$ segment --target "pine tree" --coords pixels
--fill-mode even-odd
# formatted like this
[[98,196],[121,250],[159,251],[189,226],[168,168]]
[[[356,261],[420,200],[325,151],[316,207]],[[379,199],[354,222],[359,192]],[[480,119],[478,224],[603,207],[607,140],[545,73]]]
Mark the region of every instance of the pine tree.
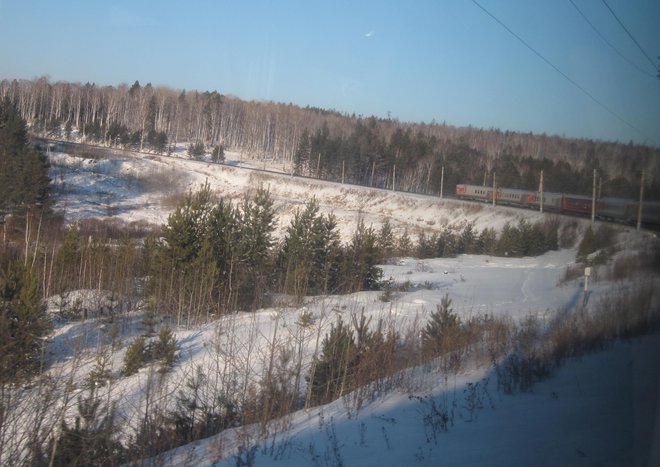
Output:
[[384,259],[388,259],[392,257],[394,253],[395,247],[395,239],[391,224],[387,219],[382,225],[379,231],[377,239],[377,247],[381,252]]
[[440,305],[438,305],[436,311],[431,314],[430,319],[426,326],[422,331],[422,344],[425,351],[431,355],[441,355],[456,349],[461,342],[462,336],[462,328],[460,319],[451,307],[452,301],[447,293],[443,298]]
[[46,308],[42,302],[36,275],[28,268],[17,262],[11,262],[1,269],[0,274],[0,382],[4,382],[14,379],[28,376],[37,369],[43,352],[44,340],[51,328],[51,324],[46,312]]
[[214,263],[217,276],[214,288],[214,294],[220,305],[220,311],[226,311],[234,309],[236,296],[235,287],[239,271],[241,231],[240,212],[229,202],[221,199],[213,208],[208,219],[204,249],[200,256],[212,258]]
[[273,235],[275,227],[275,214],[273,206],[273,201],[268,190],[260,187],[252,198],[247,197],[242,206],[241,222],[242,226],[239,244],[239,288],[238,305],[253,311],[263,305],[268,286],[273,261],[272,257]]
[[306,168],[308,169],[310,154],[310,139],[308,130],[305,128],[299,139],[298,144],[296,151],[294,155],[294,175],[301,175],[307,172]]
[[340,318],[323,340],[321,356],[314,362],[312,375],[309,382],[311,400],[312,404],[322,404],[340,397],[344,391],[350,387],[349,381],[349,372],[352,368],[356,350],[353,332]]
[[341,251],[338,234],[336,230],[336,220],[332,215],[326,216],[320,215],[317,200],[313,199],[307,203],[304,210],[296,212],[287,231],[277,262],[278,271],[281,277],[283,291],[294,295],[299,299],[309,294],[325,293],[337,285],[341,259]]
[[382,261],[382,257],[377,247],[377,238],[373,228],[365,226],[363,220],[360,219],[351,241],[347,249],[344,271],[346,283],[346,290],[350,292],[364,290],[377,290],[380,286],[380,282],[382,278],[382,270],[377,265]]
[[48,162],[45,156],[30,145],[28,140],[26,122],[21,119],[18,110],[6,97],[0,104],[0,214],[12,212],[24,212],[29,206],[38,205],[43,206],[47,204],[50,187],[50,180],[48,176]]
[[57,466],[111,466],[120,465],[125,459],[126,450],[117,439],[118,430],[115,421],[115,412],[114,407],[105,407],[92,386],[86,397],[80,396],[78,400],[78,414],[72,427],[63,420],[57,437],[51,439],[46,453],[49,457],[43,464]]
[[212,161],[216,163],[223,163],[225,160],[225,154],[224,149],[222,145],[216,145],[213,149],[211,156],[212,156]]
[[123,363],[122,374],[125,376],[129,376],[135,374],[145,363],[147,359],[147,344],[144,336],[138,336],[128,347],[124,357]]
[[153,344],[152,352],[152,358],[161,362],[163,371],[170,370],[179,358],[178,352],[179,348],[177,341],[172,332],[169,328],[162,328],[159,333],[158,338]]

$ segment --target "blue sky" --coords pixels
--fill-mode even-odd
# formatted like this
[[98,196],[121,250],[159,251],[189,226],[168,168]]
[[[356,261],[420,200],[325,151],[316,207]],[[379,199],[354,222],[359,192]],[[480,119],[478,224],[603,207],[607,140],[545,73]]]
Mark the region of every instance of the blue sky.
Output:
[[[478,0],[483,6],[620,118],[613,116],[549,66],[469,0],[394,1],[223,1],[92,1],[0,0],[0,78],[33,78],[47,74],[53,82],[60,80],[114,85],[138,81],[182,89],[212,90],[246,99],[269,100],[321,107],[362,115],[391,116],[403,121],[445,122],[449,124],[643,143],[660,146],[660,83],[651,64],[615,20],[601,0],[573,0],[610,43],[648,74],[642,73],[618,56],[589,26],[568,0]],[[660,53],[660,3],[656,0],[606,0],[657,66]]]

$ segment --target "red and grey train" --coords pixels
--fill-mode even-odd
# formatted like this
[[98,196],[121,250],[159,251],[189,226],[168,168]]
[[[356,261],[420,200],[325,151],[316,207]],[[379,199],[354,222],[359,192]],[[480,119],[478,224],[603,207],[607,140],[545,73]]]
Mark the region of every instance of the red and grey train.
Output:
[[[595,213],[596,218],[631,224],[637,222],[639,202],[634,200],[617,198],[600,198],[596,200]],[[546,211],[582,215],[592,215],[592,197],[560,193],[543,192],[543,207]],[[536,209],[540,209],[541,193],[537,191],[531,191],[507,188],[496,188],[495,195],[495,203]],[[463,184],[457,184],[456,189],[456,196],[460,199],[493,202],[493,187]],[[642,209],[642,223],[651,226],[660,226],[660,202],[650,202],[644,201]]]

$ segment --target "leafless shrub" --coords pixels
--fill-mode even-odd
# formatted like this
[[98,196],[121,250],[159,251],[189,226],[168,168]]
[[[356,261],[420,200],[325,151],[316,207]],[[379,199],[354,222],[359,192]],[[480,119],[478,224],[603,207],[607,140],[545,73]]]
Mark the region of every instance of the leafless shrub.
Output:
[[181,190],[182,185],[185,180],[182,177],[180,172],[173,170],[158,170],[156,171],[147,171],[135,173],[131,173],[124,176],[129,181],[129,186],[133,184],[141,190],[147,192],[173,193]]
[[558,285],[563,285],[576,279],[580,277],[584,274],[584,266],[581,264],[573,264],[566,266],[563,276],[558,280]]
[[578,232],[578,223],[576,220],[572,220],[562,225],[564,227],[560,229],[559,242],[559,248],[570,248],[575,245],[576,241],[579,237]]
[[635,254],[622,254],[617,257],[610,268],[606,277],[615,281],[621,281],[632,278],[636,276],[649,273],[654,274],[660,272],[660,248],[656,246],[648,251],[638,252]]

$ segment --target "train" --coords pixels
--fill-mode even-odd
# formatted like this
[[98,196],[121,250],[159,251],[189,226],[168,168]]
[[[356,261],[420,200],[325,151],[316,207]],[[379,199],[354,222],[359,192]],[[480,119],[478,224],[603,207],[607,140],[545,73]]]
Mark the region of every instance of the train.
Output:
[[[495,204],[540,209],[542,200],[544,211],[585,216],[592,214],[593,202],[592,197],[552,192],[543,192],[543,198],[541,198],[541,192],[510,188],[496,187],[495,192]],[[635,224],[638,219],[639,201],[619,198],[597,198],[595,205],[595,217],[604,220],[629,224]],[[493,202],[493,187],[464,184],[457,184],[455,194],[458,199],[488,202]],[[660,227],[660,202],[650,201],[643,201],[641,223],[646,226]]]

